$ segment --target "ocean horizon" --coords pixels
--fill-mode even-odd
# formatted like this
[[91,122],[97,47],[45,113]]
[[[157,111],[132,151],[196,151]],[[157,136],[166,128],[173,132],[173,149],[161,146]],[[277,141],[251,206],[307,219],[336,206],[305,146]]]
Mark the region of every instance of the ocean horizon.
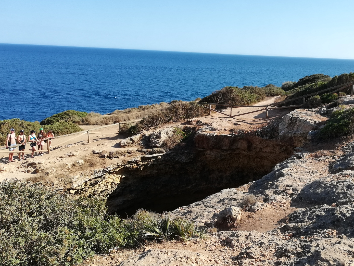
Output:
[[242,55],[212,54],[184,52],[152,51],[104,48],[27,45],[11,44],[0,44],[0,89],[1,93],[0,102],[2,108],[0,114],[0,120],[15,118],[31,121],[40,121],[54,114],[67,110],[74,110],[106,114],[118,110],[163,102],[170,102],[174,100],[180,100],[189,101],[206,96],[226,86],[257,86],[261,87],[271,84],[278,86],[287,81],[296,81],[305,76],[319,73],[333,76],[354,71],[354,60],[346,59],[301,58],[293,57]]

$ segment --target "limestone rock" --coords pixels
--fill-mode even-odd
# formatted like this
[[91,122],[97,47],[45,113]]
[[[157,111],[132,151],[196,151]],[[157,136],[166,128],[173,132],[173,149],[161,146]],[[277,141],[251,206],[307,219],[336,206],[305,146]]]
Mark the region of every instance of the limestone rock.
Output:
[[172,265],[187,266],[206,265],[205,266],[215,265],[207,255],[194,252],[186,250],[176,250],[172,249],[164,250],[166,249],[158,250],[150,249],[142,253],[132,257],[121,263],[120,266],[145,266],[150,265],[168,266]]
[[295,136],[306,137],[310,131],[315,130],[322,124],[322,122],[327,120],[327,118],[322,116],[314,111],[310,110],[305,110],[300,109],[293,111],[283,117],[281,122],[279,124],[279,135],[285,137],[293,137]]
[[80,166],[84,165],[85,161],[84,163],[84,160],[77,160],[75,163],[75,165]]
[[354,170],[354,153],[352,153],[345,155],[345,156],[334,164],[332,168],[332,171],[337,172],[345,170]]
[[149,145],[152,147],[156,148],[160,148],[166,140],[172,136],[173,136],[175,129],[174,127],[169,127],[167,128],[166,128],[156,131],[149,135]]
[[225,227],[235,226],[235,224],[241,220],[242,212],[241,208],[233,206],[229,206],[231,207],[227,207],[212,217],[216,220],[215,225],[217,227],[218,227],[227,226]]

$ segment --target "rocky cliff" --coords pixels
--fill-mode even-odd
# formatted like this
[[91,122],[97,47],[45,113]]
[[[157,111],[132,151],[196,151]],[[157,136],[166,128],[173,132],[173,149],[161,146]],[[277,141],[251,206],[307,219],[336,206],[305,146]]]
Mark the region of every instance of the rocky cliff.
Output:
[[216,135],[197,133],[189,143],[179,146],[165,154],[159,156],[151,162],[143,162],[139,161],[114,171],[113,174],[124,176],[117,187],[110,195],[108,199],[108,208],[119,213],[132,213],[139,208],[143,208],[159,212],[166,211],[197,201],[224,188],[236,187],[257,179],[270,171],[275,164],[289,157],[293,152],[293,146],[277,140],[269,140],[254,136]]

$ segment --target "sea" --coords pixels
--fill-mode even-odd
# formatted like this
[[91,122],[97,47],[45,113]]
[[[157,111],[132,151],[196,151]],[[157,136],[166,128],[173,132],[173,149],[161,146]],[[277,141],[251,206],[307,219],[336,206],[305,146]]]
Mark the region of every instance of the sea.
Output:
[[227,86],[257,86],[262,87],[269,84],[280,86],[287,81],[296,81],[305,76],[320,73],[328,75],[332,77],[344,73],[354,72],[354,60],[326,59],[237,55],[194,53],[116,49],[70,47],[27,45],[0,44],[0,120],[16,118],[29,121],[40,121],[54,114],[67,110],[74,110],[106,114],[118,110],[145,105],[176,100],[191,101],[208,95]]

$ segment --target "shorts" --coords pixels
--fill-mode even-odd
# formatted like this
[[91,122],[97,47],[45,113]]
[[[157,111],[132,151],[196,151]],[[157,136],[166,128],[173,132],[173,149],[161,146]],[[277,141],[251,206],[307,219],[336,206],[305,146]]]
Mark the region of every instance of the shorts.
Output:
[[36,147],[36,143],[31,143],[30,146],[32,147]]
[[45,141],[40,141],[42,142],[38,142],[38,146],[42,146],[43,147],[45,143],[43,142]]
[[16,144],[11,144],[9,148],[9,151],[14,151]]
[[19,147],[19,151],[24,151],[25,149],[25,145],[20,145]]

